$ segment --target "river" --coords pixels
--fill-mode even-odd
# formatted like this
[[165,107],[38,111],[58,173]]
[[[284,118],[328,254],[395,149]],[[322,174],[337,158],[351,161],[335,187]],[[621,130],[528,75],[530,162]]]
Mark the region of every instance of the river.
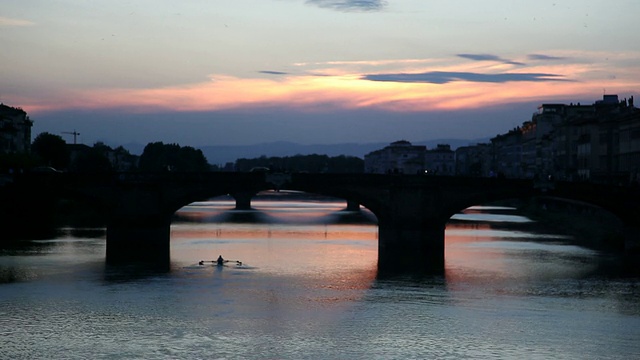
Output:
[[[0,254],[0,359],[552,359],[640,359],[640,281],[621,272],[614,256],[577,246],[574,240],[542,231],[523,231],[521,225],[530,221],[511,208],[475,207],[455,216],[446,228],[446,262],[444,274],[377,278],[377,226],[369,221],[351,221],[342,201],[289,201],[285,199],[254,201],[254,211],[236,212],[230,200],[193,203],[179,211],[171,227],[171,268],[167,273],[139,266],[105,266],[105,229],[61,229],[59,237],[3,248]],[[211,261],[220,255],[232,260],[223,267],[197,264],[200,260]],[[359,220],[369,220],[373,217],[365,212]]]

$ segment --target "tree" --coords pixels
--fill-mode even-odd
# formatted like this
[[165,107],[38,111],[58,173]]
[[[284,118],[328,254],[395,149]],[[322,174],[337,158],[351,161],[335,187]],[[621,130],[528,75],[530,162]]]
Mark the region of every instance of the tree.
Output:
[[93,147],[84,152],[80,153],[70,166],[73,170],[81,172],[110,172],[114,170],[110,160],[109,159],[108,154],[114,151],[110,147],[101,142],[96,142]]
[[47,132],[42,132],[34,140],[32,144],[32,152],[37,157],[40,164],[53,167],[55,168],[64,169],[69,165],[70,158],[69,151],[67,148],[66,143],[61,136],[51,134]]
[[258,158],[250,159],[243,158],[236,160],[235,168],[239,171],[250,171],[250,169],[258,167],[266,167],[276,172],[283,171],[290,171],[297,172],[301,171],[313,173],[360,173],[364,171],[364,161],[356,157],[342,155],[335,157],[330,157],[326,155],[311,154],[309,155],[299,155],[283,157],[270,157],[262,156]]
[[154,142],[146,145],[140,158],[139,165],[140,170],[145,171],[182,171],[186,172],[209,171],[210,167],[206,159],[201,150],[188,146],[182,147],[177,144],[164,144],[161,142]]

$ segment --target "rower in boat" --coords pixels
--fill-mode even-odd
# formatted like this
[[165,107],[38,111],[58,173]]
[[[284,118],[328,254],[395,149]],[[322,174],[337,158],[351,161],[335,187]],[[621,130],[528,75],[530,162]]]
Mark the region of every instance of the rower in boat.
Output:
[[[207,261],[206,260],[207,264],[209,262],[214,263],[219,266],[223,266],[228,262],[235,262],[237,266],[242,266],[243,263],[241,261],[235,260],[226,260],[220,255],[217,260]],[[197,263],[201,266],[205,264],[205,260],[201,260]]]

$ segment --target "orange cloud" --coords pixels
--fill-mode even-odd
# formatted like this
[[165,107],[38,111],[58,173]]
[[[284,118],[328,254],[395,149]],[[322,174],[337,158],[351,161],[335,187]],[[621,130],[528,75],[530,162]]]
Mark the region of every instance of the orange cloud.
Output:
[[[570,64],[557,64],[543,61],[524,68],[513,64],[458,61],[449,65],[434,61],[404,60],[372,62],[337,62],[316,64],[317,68],[307,64],[299,64],[308,68],[304,74],[292,74],[278,73],[274,77],[242,78],[216,74],[211,76],[211,81],[181,86],[143,89],[99,89],[68,92],[57,98],[39,102],[28,102],[24,107],[33,112],[73,108],[122,108],[141,112],[162,110],[181,111],[208,111],[251,108],[256,107],[286,107],[309,111],[323,111],[334,109],[374,108],[401,112],[441,110],[471,109],[514,102],[533,101],[551,101],[555,98],[593,98],[593,94],[601,94],[603,87],[610,93],[634,91],[640,84],[638,70],[616,69],[621,76],[610,76],[605,66],[586,62]],[[355,67],[362,66],[400,66],[393,72],[407,74],[433,71],[435,66],[439,72],[461,73],[482,76],[506,74],[513,77],[535,74],[556,74],[569,81],[518,81],[488,82],[458,79],[444,83],[385,81],[367,81]],[[618,61],[628,61],[635,57],[619,55]]]

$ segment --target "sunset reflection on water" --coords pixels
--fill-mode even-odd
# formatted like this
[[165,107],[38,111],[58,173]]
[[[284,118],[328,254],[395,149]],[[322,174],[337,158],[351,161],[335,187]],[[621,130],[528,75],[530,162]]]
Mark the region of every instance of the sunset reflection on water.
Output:
[[[234,211],[234,201],[223,200],[192,204],[179,211],[172,225],[172,261],[178,261],[186,264],[215,259],[220,255],[231,260],[238,260],[249,266],[274,274],[283,274],[304,272],[311,276],[324,276],[340,274],[335,284],[344,283],[344,279],[354,280],[353,276],[365,276],[364,282],[368,283],[375,278],[377,267],[377,225],[368,223],[360,224],[340,224],[333,221],[343,213],[346,203],[341,201],[303,202],[269,201],[252,201],[252,211]],[[224,221],[231,219],[243,219],[247,221]]]
[[485,286],[488,292],[496,288],[502,289],[506,286],[520,286],[525,283],[565,278],[569,276],[579,277],[584,276],[595,269],[597,265],[576,267],[576,262],[582,263],[595,255],[594,251],[571,244],[570,237],[553,234],[546,234],[538,229],[535,233],[517,226],[533,222],[526,217],[508,214],[516,209],[496,207],[474,207],[454,216],[445,231],[445,277],[449,288],[463,288],[471,284]]
[[[213,260],[220,255],[231,260],[238,260],[269,273],[282,275],[302,272],[312,276],[336,275],[338,284],[340,277],[352,279],[355,274],[366,275],[359,283],[369,283],[376,277],[378,249],[378,226],[373,222],[342,224],[333,221],[344,213],[345,203],[341,201],[288,201],[271,199],[254,201],[250,211],[234,210],[234,201],[227,200],[195,203],[183,208],[177,215],[172,227],[172,260],[187,264],[193,264],[200,260]],[[526,225],[532,223],[530,219],[517,214],[513,208],[475,206],[453,216],[445,229],[445,266],[444,279],[450,289],[464,287],[470,284],[480,284],[488,288],[524,282],[534,279],[545,279],[572,274],[579,276],[592,268],[583,266],[576,270],[574,260],[593,255],[589,250],[566,244],[567,239],[557,235],[526,231]],[[368,215],[375,219],[366,209],[362,211]]]

